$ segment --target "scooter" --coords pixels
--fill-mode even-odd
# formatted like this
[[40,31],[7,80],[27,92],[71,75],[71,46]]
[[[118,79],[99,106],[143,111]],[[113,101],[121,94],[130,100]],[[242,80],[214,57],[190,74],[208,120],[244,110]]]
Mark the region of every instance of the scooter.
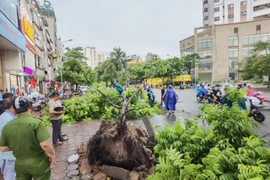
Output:
[[250,112],[249,117],[253,117],[254,120],[260,123],[264,121],[265,120],[265,116],[263,114],[259,109],[262,108],[262,105],[256,105],[254,104],[252,99],[249,99],[250,105]]
[[202,94],[203,93],[198,93],[196,97],[197,101],[199,102],[203,102],[208,99],[207,96]]
[[254,90],[255,89],[249,89],[247,93],[247,96],[252,96],[258,98],[260,101],[265,102],[270,102],[270,100],[266,98],[262,95],[262,92]]
[[32,107],[34,111],[39,111],[45,107],[46,106],[46,102],[43,100],[39,100],[39,101],[32,103]]

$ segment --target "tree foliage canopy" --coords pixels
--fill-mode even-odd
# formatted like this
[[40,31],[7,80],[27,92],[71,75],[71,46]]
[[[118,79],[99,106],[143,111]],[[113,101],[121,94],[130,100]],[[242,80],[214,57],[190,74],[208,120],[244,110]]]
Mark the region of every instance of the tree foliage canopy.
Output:
[[127,64],[130,58],[123,58],[127,56],[122,52],[120,48],[115,48],[111,55],[110,59],[98,65],[95,70],[96,74],[97,81],[101,81],[108,82],[113,81],[115,77],[121,84],[125,84],[128,77],[132,83],[141,83],[145,79],[153,77],[164,77],[181,75],[183,73],[189,73],[189,75],[191,71],[195,66],[195,62],[200,59],[199,54],[193,54],[185,56],[181,58],[177,57],[170,58],[166,60],[159,59],[147,61],[148,62],[143,62],[132,64]]
[[243,79],[246,80],[250,79],[254,77],[254,75],[261,77],[264,75],[270,75],[270,42],[258,42],[254,44],[254,49],[253,54],[251,57],[247,57],[240,65],[242,68],[243,75]]
[[[62,75],[63,81],[67,81],[71,83],[73,85],[89,85],[93,83],[95,79],[95,77],[94,73],[90,67],[89,67],[85,61],[87,58],[84,56],[82,47],[71,48],[73,49],[67,48],[66,50],[68,51],[64,54],[65,59],[63,62],[62,71]],[[61,80],[61,68],[58,72],[59,76],[55,79],[59,81]]]

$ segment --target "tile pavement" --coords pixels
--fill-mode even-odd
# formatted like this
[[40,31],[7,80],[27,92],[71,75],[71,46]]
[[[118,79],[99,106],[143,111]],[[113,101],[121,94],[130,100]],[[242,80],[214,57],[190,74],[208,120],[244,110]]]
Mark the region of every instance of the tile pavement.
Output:
[[[55,155],[55,160],[54,164],[52,168],[52,175],[51,180],[66,180],[70,179],[77,180],[79,179],[78,173],[79,174],[78,168],[77,164],[67,162],[68,157],[71,155],[75,154],[77,151],[78,146],[82,143],[87,143],[90,137],[95,134],[99,127],[100,123],[99,121],[89,121],[85,122],[81,122],[74,124],[68,125],[63,123],[62,132],[67,134],[68,141],[65,141],[63,145],[55,147],[56,157]],[[51,133],[51,128],[49,128],[49,129]]]

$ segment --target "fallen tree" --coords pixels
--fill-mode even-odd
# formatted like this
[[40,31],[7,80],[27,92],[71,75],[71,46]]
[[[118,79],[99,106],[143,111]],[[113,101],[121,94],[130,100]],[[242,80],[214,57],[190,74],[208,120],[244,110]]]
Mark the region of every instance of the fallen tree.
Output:
[[128,125],[126,117],[128,113],[139,110],[146,107],[132,108],[130,105],[135,97],[138,97],[138,94],[142,92],[142,89],[137,89],[128,99],[124,93],[121,94],[122,101],[120,106],[114,103],[99,89],[96,90],[105,97],[108,103],[114,107],[121,110],[120,121],[102,121],[99,130],[90,138],[87,149],[87,158],[90,166],[101,165],[107,165],[120,167],[129,170],[135,170],[143,166],[147,169],[149,169],[154,165],[155,161],[155,157],[153,152],[154,142],[150,141],[149,137],[145,130],[140,127],[133,125]]

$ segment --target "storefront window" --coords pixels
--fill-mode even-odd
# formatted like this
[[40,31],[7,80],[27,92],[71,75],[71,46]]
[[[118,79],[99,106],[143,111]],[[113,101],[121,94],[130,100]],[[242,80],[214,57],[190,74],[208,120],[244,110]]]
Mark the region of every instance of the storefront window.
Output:
[[0,11],[2,11],[5,16],[17,27],[18,27],[18,12],[17,14],[18,1],[16,0],[0,0]]

